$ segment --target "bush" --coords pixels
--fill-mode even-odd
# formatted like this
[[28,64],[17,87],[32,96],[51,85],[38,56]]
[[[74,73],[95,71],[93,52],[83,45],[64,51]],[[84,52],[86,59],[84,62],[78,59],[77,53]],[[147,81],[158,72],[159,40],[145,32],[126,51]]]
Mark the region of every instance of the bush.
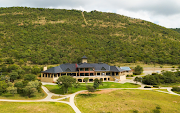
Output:
[[159,88],[159,85],[153,85],[154,88]]
[[144,88],[152,88],[149,86],[144,86]]
[[175,91],[180,92],[180,87],[172,87],[172,91]]
[[134,70],[134,73],[132,74],[139,75],[143,72],[143,67],[142,67],[138,65],[137,65]]
[[152,73],[152,75],[156,75],[158,73]]

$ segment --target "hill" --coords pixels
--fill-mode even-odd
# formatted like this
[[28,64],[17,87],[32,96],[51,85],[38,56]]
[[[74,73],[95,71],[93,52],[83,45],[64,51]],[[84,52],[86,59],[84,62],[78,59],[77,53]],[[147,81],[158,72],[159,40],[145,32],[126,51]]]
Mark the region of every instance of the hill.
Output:
[[95,11],[87,12],[83,12],[76,10],[54,9],[35,8],[19,7],[11,7],[9,8],[0,8],[0,61],[8,61],[25,62],[36,64],[53,64],[70,63],[79,62],[80,58],[85,54],[88,58],[88,62],[103,62],[107,63],[120,62],[136,62],[140,61],[145,63],[176,64],[180,64],[180,34],[174,30],[165,28],[149,22],[143,20],[130,18],[125,16],[112,13],[108,13]]
[[176,31],[180,33],[180,28],[170,28],[173,29],[175,31]]

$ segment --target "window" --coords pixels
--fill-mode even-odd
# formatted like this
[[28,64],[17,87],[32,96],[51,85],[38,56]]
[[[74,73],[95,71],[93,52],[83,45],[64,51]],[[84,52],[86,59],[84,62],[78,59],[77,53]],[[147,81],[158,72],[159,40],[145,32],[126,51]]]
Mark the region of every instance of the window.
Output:
[[89,73],[85,73],[85,76],[89,76]]
[[100,73],[97,73],[97,75],[100,75]]
[[51,78],[53,78],[53,75],[55,74],[51,74]]
[[106,75],[110,75],[110,73],[106,73]]
[[70,75],[75,76],[76,76],[76,73],[73,73]]
[[50,78],[50,74],[48,74],[48,78]]
[[82,79],[78,79],[78,82],[82,82]]
[[89,71],[89,68],[85,68],[85,71]]
[[80,76],[84,76],[84,73],[80,73]]
[[93,68],[90,68],[90,71],[93,71]]
[[101,69],[102,70],[106,70],[103,66]]
[[116,76],[118,76],[118,72],[116,72]]
[[80,71],[84,71],[84,68],[80,68]]
[[58,78],[60,75],[60,73],[58,73]]
[[57,74],[54,74],[54,77],[57,77]]
[[43,78],[44,76],[46,74],[43,74]]
[[90,72],[90,76],[93,76],[95,74],[91,73]]
[[67,75],[66,74],[66,73],[62,73],[61,76]]

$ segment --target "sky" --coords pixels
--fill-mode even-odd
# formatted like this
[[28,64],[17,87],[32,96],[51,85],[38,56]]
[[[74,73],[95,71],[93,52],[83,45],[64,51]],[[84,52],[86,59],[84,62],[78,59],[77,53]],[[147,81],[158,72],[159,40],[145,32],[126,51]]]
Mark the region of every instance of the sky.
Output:
[[66,9],[75,9],[85,11],[90,11],[95,10],[103,12],[111,12],[130,17],[144,20],[149,21],[164,27],[169,28],[180,28],[180,0],[0,0],[0,7],[11,7],[16,6],[41,8],[45,8]]

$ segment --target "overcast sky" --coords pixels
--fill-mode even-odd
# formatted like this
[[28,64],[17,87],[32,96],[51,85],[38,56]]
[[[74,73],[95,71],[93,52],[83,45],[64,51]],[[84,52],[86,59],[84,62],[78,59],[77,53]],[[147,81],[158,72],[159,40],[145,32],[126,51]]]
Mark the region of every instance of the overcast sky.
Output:
[[180,0],[0,0],[0,7],[6,7],[19,6],[47,8],[68,9],[76,9],[80,10],[89,11],[95,10],[105,12],[111,12],[131,17],[145,20],[150,21],[152,22],[168,28],[180,28]]

